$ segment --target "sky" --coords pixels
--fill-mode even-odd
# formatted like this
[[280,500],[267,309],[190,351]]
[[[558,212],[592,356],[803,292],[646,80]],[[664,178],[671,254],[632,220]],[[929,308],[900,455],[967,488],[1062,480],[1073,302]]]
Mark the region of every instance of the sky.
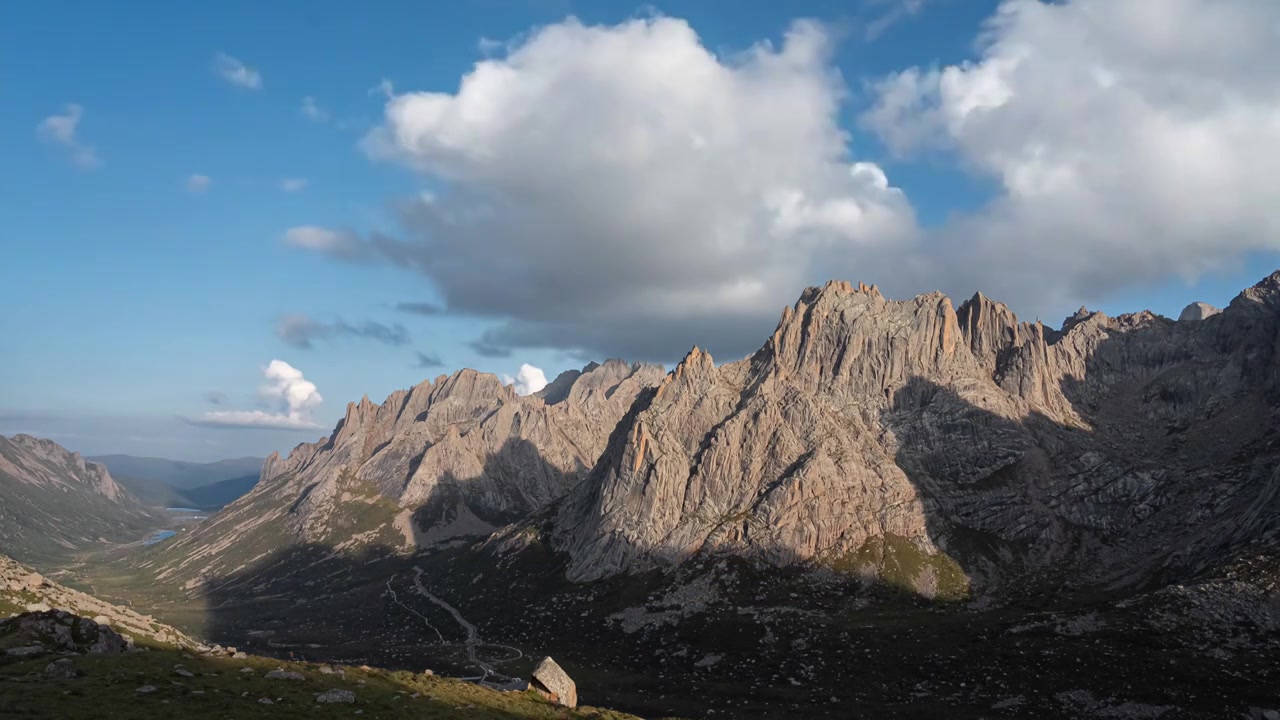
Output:
[[295,1],[198,4],[140,0],[124,4],[52,1],[12,6],[0,31],[0,157],[0,338],[0,433],[32,432],[87,454],[123,453],[195,460],[266,454],[326,435],[351,400],[375,399],[465,366],[497,374],[526,394],[567,369],[611,357],[672,364],[696,343],[724,362],[752,353],[804,287],[835,279],[874,283],[894,299],[940,289],[959,301],[978,290],[1052,326],[1082,304],[1112,314],[1148,309],[1173,317],[1192,300],[1221,305],[1280,266],[1280,122],[1280,4],[1269,0],[929,0],[678,2],[484,0],[468,3]]

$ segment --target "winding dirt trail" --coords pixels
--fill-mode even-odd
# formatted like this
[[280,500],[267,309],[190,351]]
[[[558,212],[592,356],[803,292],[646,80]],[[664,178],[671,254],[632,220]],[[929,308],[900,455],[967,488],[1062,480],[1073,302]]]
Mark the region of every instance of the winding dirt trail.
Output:
[[449,612],[455,620],[467,633],[467,638],[465,644],[469,660],[483,671],[484,675],[479,679],[483,682],[489,675],[501,675],[490,664],[479,657],[476,648],[482,645],[499,648],[514,652],[514,657],[509,659],[519,659],[523,657],[523,653],[517,648],[510,646],[482,642],[475,626],[464,618],[458,610],[450,604],[429,591],[422,582],[423,569],[415,566],[414,586],[418,594]]
[[443,636],[437,628],[424,616],[420,613],[399,600],[398,595],[392,587],[392,584],[398,575],[394,575],[386,581],[386,588],[391,597],[392,601],[407,611],[421,619],[425,625],[433,631],[437,636],[441,644],[446,644]]

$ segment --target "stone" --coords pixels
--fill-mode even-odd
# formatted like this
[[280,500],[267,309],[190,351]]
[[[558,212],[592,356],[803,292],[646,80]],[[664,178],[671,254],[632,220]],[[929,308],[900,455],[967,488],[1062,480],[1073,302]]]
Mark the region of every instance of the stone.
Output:
[[142,694],[148,694],[156,692],[156,687],[152,685],[144,685],[136,689],[136,692]]
[[174,670],[174,674],[186,678],[190,678],[194,677],[194,673],[184,668],[178,668]]
[[265,705],[270,705],[274,704],[272,700],[264,697],[259,699],[257,703]]
[[278,668],[267,673],[265,677],[269,679],[277,679],[298,681],[306,679],[300,672],[288,671],[282,668]]
[[12,657],[32,657],[44,653],[45,649],[42,645],[36,644],[34,645],[14,647],[7,650],[5,654]]
[[242,651],[238,651],[233,653],[232,658],[239,660],[247,659],[248,655]]
[[44,577],[38,573],[32,573],[21,579],[21,586],[29,590],[36,590],[42,587],[45,583]]
[[356,702],[356,697],[354,693],[350,691],[341,689],[331,689],[316,695],[316,702],[321,704],[342,703],[352,704]]
[[576,708],[578,701],[575,683],[568,675],[550,656],[543,658],[534,669],[530,686],[536,691],[553,702],[565,707]]
[[49,663],[44,670],[45,675],[51,678],[60,679],[70,679],[78,676],[78,672],[72,660],[68,658],[62,658]]

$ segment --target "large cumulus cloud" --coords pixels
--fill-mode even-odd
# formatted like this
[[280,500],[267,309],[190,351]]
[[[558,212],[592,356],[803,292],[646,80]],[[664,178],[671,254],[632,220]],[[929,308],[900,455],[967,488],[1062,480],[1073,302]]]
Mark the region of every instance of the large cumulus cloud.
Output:
[[389,99],[384,125],[365,140],[372,156],[409,165],[445,183],[447,189],[402,207],[405,238],[372,237],[358,246],[347,233],[311,248],[346,259],[380,255],[430,276],[452,311],[496,317],[507,322],[482,338],[485,347],[543,345],[652,358],[677,356],[695,342],[732,353],[748,352],[804,284],[818,277],[849,272],[864,258],[904,241],[913,226],[909,207],[875,164],[850,161],[847,136],[836,122],[845,84],[829,62],[829,39],[817,24],[796,23],[777,47],[761,44],[733,57],[718,57],[703,46],[692,28],[679,19],[659,17],[594,28],[571,20],[536,31],[504,57],[481,62],[463,78],[456,93],[405,93]]
[[289,242],[348,261],[395,263],[425,275],[451,312],[499,320],[473,344],[503,356],[520,347],[549,347],[642,359],[671,360],[695,342],[726,358],[754,350],[801,288],[833,277],[875,282],[896,296],[937,289],[960,295],[980,289],[1025,313],[1053,317],[1131,285],[1181,275],[1189,279],[1280,243],[1280,90],[1270,71],[1280,65],[1280,3],[1257,0],[1066,0],[1006,0],[982,31],[973,61],[941,68],[911,68],[875,82],[860,124],[906,161],[957,162],[968,172],[996,181],[989,204],[938,228],[920,229],[907,198],[840,126],[849,83],[832,66],[830,38],[820,25],[799,21],[778,44],[761,43],[735,55],[715,55],[679,18],[651,17],[609,26],[586,26],[572,19],[533,31],[501,56],[478,63],[452,92],[411,92],[389,96],[384,122],[363,141],[371,157],[416,168],[438,189],[400,206],[402,230],[396,237],[300,227]]

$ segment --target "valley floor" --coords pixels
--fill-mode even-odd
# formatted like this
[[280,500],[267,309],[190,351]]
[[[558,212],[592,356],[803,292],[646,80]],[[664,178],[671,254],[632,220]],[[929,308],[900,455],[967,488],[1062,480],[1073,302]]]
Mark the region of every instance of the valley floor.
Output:
[[1280,573],[1271,561],[1244,562],[1216,580],[1127,597],[1031,596],[979,610],[971,603],[937,603],[868,586],[836,573],[769,568],[725,560],[693,563],[670,575],[652,574],[586,584],[567,583],[556,558],[536,547],[497,559],[464,546],[410,557],[374,552],[352,558],[321,548],[293,548],[230,577],[208,582],[184,603],[179,592],[120,573],[98,588],[152,602],[149,611],[199,636],[261,655],[419,671],[427,666],[446,676],[527,676],[537,658],[550,654],[576,679],[582,700],[643,715],[709,718],[989,718],[1060,717],[1259,718],[1280,708],[1280,614],[1272,598]]

